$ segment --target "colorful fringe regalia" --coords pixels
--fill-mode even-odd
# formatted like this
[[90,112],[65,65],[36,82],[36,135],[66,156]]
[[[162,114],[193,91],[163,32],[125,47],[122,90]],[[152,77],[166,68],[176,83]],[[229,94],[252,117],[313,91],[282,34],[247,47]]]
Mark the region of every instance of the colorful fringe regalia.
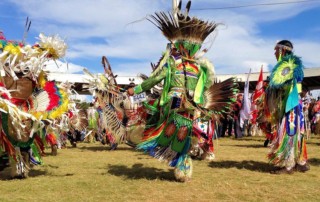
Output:
[[280,59],[275,67],[274,67],[270,76],[270,82],[266,92],[266,101],[270,115],[269,119],[271,123],[272,137],[271,150],[268,156],[270,162],[280,167],[284,167],[288,170],[290,170],[296,166],[296,164],[305,165],[307,161],[307,155],[306,144],[304,134],[304,123],[302,105],[299,95],[301,91],[301,83],[304,76],[302,63],[299,57],[292,54],[289,54]]
[[[19,176],[26,177],[28,172],[30,168],[29,161],[36,165],[42,162],[39,151],[34,141],[35,135],[33,133],[40,129],[41,123],[37,118],[27,113],[22,111],[15,105],[10,102],[11,95],[6,93],[9,93],[4,87],[0,87],[0,95],[1,93],[0,102],[0,108],[1,112],[0,116],[1,120],[0,125],[0,151],[5,152],[10,158],[11,162],[15,161],[16,163],[14,167],[12,168],[14,171],[13,175],[19,174]],[[0,85],[4,86],[1,82]]]
[[[16,173],[12,173],[13,176],[17,174],[22,177],[26,177],[29,169],[29,161],[34,164],[41,164],[40,151],[41,147],[34,141],[35,133],[41,129],[42,125],[40,119],[47,118],[44,114],[37,114],[35,109],[40,109],[53,111],[57,106],[63,102],[61,99],[51,99],[53,95],[56,91],[55,84],[46,81],[47,85],[43,85],[44,83],[38,78],[41,74],[45,62],[63,57],[66,49],[66,44],[57,36],[52,36],[48,37],[42,34],[39,35],[39,42],[32,46],[20,42],[6,40],[1,31],[0,36],[0,48],[2,53],[0,55],[0,71],[6,74],[1,76],[1,96],[0,100],[1,120],[0,143],[2,150],[8,154],[11,159],[15,160]],[[38,93],[37,88],[43,88],[47,93],[46,99],[39,100],[36,104],[33,101],[38,99],[34,93]],[[29,30],[30,24],[28,20],[26,24]]]
[[164,55],[150,77],[134,88],[134,94],[138,94],[149,90],[156,85],[163,81],[163,89],[160,97],[156,104],[147,106],[148,110],[158,117],[155,123],[148,123],[148,126],[144,133],[144,138],[142,143],[138,144],[137,148],[146,151],[152,156],[160,160],[168,161],[170,166],[175,167],[175,176],[178,181],[186,181],[190,179],[192,174],[192,161],[189,153],[194,144],[199,144],[198,136],[204,135],[208,139],[207,143],[211,149],[207,149],[208,152],[213,152],[212,135],[204,134],[198,128],[194,127],[199,120],[206,121],[216,121],[220,114],[228,110],[235,97],[235,83],[233,78],[221,83],[213,83],[213,66],[209,61],[200,57],[207,50],[200,51],[202,43],[210,33],[214,32],[218,24],[211,22],[206,22],[194,17],[189,17],[188,12],[192,1],[189,1],[185,13],[180,12],[181,5],[172,13],[157,13],[149,19],[153,23],[162,31],[164,35],[170,42]]

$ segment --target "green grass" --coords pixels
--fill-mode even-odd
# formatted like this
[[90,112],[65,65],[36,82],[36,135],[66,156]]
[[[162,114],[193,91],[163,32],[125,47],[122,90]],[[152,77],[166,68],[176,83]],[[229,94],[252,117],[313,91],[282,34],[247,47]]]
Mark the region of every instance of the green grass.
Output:
[[44,165],[35,167],[30,173],[30,177],[22,180],[9,180],[8,168],[0,173],[0,201],[122,201],[294,201],[320,201],[320,136],[312,136],[307,145],[311,170],[306,173],[300,173],[277,175],[269,174],[273,167],[268,164],[266,157],[269,148],[263,147],[264,137],[246,137],[240,140],[229,138],[222,138],[215,142],[215,148],[216,158],[214,162],[193,160],[194,167],[193,178],[190,182],[184,183],[176,182],[174,178],[173,169],[163,163],[125,145],[120,146],[117,151],[108,151],[108,147],[104,146],[99,143],[80,143],[77,148],[71,148],[58,150],[58,156],[47,155],[44,159]]

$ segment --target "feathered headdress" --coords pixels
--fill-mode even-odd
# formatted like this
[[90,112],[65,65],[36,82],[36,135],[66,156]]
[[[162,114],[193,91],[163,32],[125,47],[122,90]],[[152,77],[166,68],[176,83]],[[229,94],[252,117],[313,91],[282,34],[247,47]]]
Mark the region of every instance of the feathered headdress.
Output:
[[170,41],[174,43],[178,41],[187,41],[192,42],[197,44],[201,44],[205,40],[207,36],[215,30],[218,25],[217,23],[205,21],[201,20],[196,17],[192,17],[188,16],[189,11],[191,6],[191,1],[188,1],[185,12],[183,14],[181,11],[181,0],[180,1],[178,7],[172,12],[167,13],[163,12],[156,13],[148,18],[148,20],[158,27],[162,32],[166,38]]

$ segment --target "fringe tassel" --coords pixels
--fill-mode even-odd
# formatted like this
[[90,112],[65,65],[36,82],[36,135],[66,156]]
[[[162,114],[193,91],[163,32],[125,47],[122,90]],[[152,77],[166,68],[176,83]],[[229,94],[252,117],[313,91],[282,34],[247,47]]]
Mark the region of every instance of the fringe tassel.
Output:
[[157,136],[155,137],[149,138],[148,140],[138,144],[136,148],[139,150],[144,150],[145,152],[149,152],[151,156],[154,156],[155,155],[154,150],[157,146],[158,144],[158,140],[159,136]]
[[160,160],[161,161],[169,161],[169,166],[174,158],[175,159],[178,154],[178,153],[172,150],[170,146],[168,147],[164,147],[159,150],[155,153],[154,157]]
[[4,133],[5,132],[1,131],[0,136],[0,145],[5,152],[7,152],[7,153],[9,156],[13,157],[14,160],[17,161],[16,157],[15,153],[16,155],[15,149]]
[[29,156],[31,163],[33,163],[35,165],[41,165],[43,163],[41,157],[41,156],[37,147],[35,144],[31,144],[30,148],[31,146],[31,149],[29,151]]
[[16,154],[15,154],[17,158],[16,159],[16,169],[17,175],[22,176],[24,176],[24,173],[27,173],[30,169],[26,164],[26,163],[23,158],[19,147],[15,147],[15,150]]

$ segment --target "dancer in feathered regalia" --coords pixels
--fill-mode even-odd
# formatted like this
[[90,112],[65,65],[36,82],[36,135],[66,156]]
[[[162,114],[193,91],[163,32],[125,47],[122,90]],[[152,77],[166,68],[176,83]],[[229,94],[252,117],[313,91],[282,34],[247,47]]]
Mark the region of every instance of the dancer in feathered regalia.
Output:
[[270,76],[270,83],[266,90],[267,114],[271,123],[271,131],[272,135],[271,150],[268,156],[271,163],[280,167],[271,173],[291,173],[296,170],[303,172],[309,170],[309,166],[307,163],[307,153],[304,132],[304,123],[301,99],[299,95],[301,91],[301,84],[304,76],[302,63],[301,59],[293,54],[293,46],[291,42],[287,40],[282,40],[275,45],[275,55],[278,61]]
[[99,118],[99,114],[96,108],[94,108],[92,102],[87,110],[88,126],[88,130],[90,130],[90,134],[87,135],[84,141],[90,143],[94,142],[96,138],[99,126],[98,124]]
[[102,62],[104,69],[104,74],[97,75],[93,75],[85,68],[84,73],[89,76],[87,89],[92,92],[94,99],[94,108],[91,109],[94,116],[99,112],[99,120],[97,123],[98,126],[91,129],[99,127],[99,132],[102,136],[102,144],[108,144],[111,146],[110,150],[115,150],[119,144],[125,143],[133,147],[135,147],[137,143],[141,143],[142,133],[145,125],[144,123],[145,117],[144,119],[145,110],[130,101],[129,97],[122,93],[126,90],[117,85],[116,79],[117,75],[114,75],[112,71],[111,66],[105,56],[102,57]]
[[[192,163],[189,151],[192,146],[198,143],[197,135],[203,135],[195,126],[201,118],[203,121],[216,120],[218,114],[225,110],[228,110],[237,92],[234,88],[234,80],[230,79],[222,83],[217,83],[213,84],[213,65],[207,60],[201,57],[206,50],[201,51],[201,46],[203,42],[210,34],[216,30],[218,24],[201,20],[195,17],[189,17],[188,14],[190,7],[191,1],[188,2],[184,13],[181,12],[181,0],[179,5],[175,11],[171,13],[157,12],[148,20],[156,25],[170,42],[167,46],[167,49],[156,69],[149,78],[136,87],[128,89],[128,94],[132,95],[147,91],[157,84],[163,81],[163,89],[160,98],[154,105],[149,107],[160,112],[155,126],[147,129],[144,133],[145,134],[144,141],[138,145],[138,148],[148,152],[153,156],[161,160],[167,160],[170,166],[175,167],[175,176],[178,181],[186,181],[191,178],[192,170]],[[212,138],[209,139],[203,148],[208,152],[212,151]]]
[[[46,36],[43,34],[39,34],[39,42],[32,46],[24,43],[24,40],[20,42],[8,40],[0,33],[0,65],[1,74],[0,89],[0,108],[1,112],[0,117],[2,125],[0,127],[0,151],[6,152],[14,163],[12,176],[18,175],[22,177],[27,177],[29,168],[29,160],[34,164],[40,164],[41,161],[39,149],[34,140],[36,132],[40,130],[42,124],[40,119],[54,119],[58,117],[67,110],[68,101],[65,93],[59,89],[54,81],[47,81],[44,76],[43,69],[47,61],[62,58],[65,54],[67,45],[57,36]],[[28,31],[31,23],[27,20],[26,26]]]
[[[91,111],[96,120],[95,122],[100,132],[104,133],[103,136],[103,144],[106,143],[110,144],[112,150],[116,149],[118,144],[124,142],[126,134],[126,130],[125,126],[122,122],[124,115],[124,110],[122,105],[123,101],[119,91],[121,88],[117,86],[116,80],[116,76],[114,76],[107,58],[104,55],[102,58],[102,63],[104,67],[104,74],[95,75],[91,74],[88,70],[84,69],[84,73],[89,76],[88,81],[88,85],[87,87],[92,94],[94,98],[93,106],[91,107]],[[96,116],[97,112],[99,117]],[[95,118],[100,118],[98,120]]]

